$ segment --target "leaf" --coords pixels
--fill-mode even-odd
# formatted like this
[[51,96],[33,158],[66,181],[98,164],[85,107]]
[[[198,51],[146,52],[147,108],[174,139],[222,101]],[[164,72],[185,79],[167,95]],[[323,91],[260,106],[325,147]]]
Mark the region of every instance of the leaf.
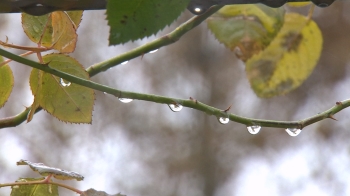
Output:
[[[34,96],[34,101],[33,105],[36,106],[36,104],[60,120],[65,122],[78,123],[91,123],[94,100],[94,93],[92,89],[69,82],[47,73],[34,69],[33,69],[30,76],[30,84],[32,92]],[[48,63],[48,66],[54,69],[85,79],[89,79],[89,75],[77,61],[71,57],[61,54],[50,54],[43,56],[44,63]]]
[[52,45],[52,33],[53,31],[51,23],[51,17],[49,21],[50,14],[48,14],[41,16],[34,16],[24,13],[21,14],[22,22],[22,27],[29,39],[35,43],[39,43],[40,42],[42,46],[47,47],[51,47]]
[[109,45],[115,45],[148,37],[156,33],[174,21],[186,8],[190,1],[191,0],[121,0],[109,0],[107,4],[107,18],[110,28]]
[[316,66],[321,53],[323,40],[321,32],[317,25],[314,21],[310,20],[303,16],[295,13],[288,13],[285,17],[285,23],[276,37],[266,49],[260,53],[254,56],[246,62],[246,69],[247,75],[253,89],[258,96],[266,98],[278,95],[286,94],[299,86],[306,80]]
[[[58,196],[58,187],[57,185],[47,184],[35,184],[33,185],[20,185],[12,186],[11,195],[12,196]],[[41,181],[45,179],[43,178],[21,178],[15,182]]]
[[62,169],[46,166],[42,163],[33,163],[29,161],[25,160],[19,160],[21,161],[17,162],[17,165],[27,165],[34,171],[38,172],[40,175],[45,176],[51,175],[57,179],[64,180],[70,180],[75,179],[79,181],[83,180],[84,178],[83,176],[75,172],[62,170]]
[[119,193],[117,194],[111,195],[103,191],[98,191],[94,189],[89,189],[85,191],[80,195],[83,196],[125,196],[127,195],[123,195]]
[[41,16],[34,16],[22,13],[22,26],[24,30],[27,35],[32,41],[41,45],[48,48],[52,48],[57,50],[63,53],[69,53],[74,51],[76,46],[77,38],[76,30],[80,23],[82,15],[82,11],[66,12],[60,11],[52,12],[52,13]]
[[[14,83],[14,79],[12,71],[10,67],[7,64],[5,65],[0,66],[0,108],[4,106],[4,105],[8,99],[12,91]],[[3,62],[3,59],[1,55],[0,58],[0,63]]]
[[83,14],[83,11],[66,11],[67,14],[74,24],[76,29],[78,28],[81,22]]
[[[261,4],[255,5],[233,5],[225,6],[207,20],[208,27],[219,41],[231,50],[235,52],[238,58],[245,61],[261,51],[269,44],[283,25],[284,11],[282,8],[271,8]],[[240,50],[236,50],[237,47]]]
[[288,2],[287,5],[293,7],[302,7],[312,4],[312,2],[310,1],[306,2]]

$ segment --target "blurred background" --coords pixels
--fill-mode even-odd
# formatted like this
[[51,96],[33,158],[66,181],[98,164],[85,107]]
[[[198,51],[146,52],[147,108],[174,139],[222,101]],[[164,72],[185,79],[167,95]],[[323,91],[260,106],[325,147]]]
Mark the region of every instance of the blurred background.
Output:
[[[92,125],[78,125],[62,123],[44,111],[38,112],[30,123],[23,123],[17,127],[0,129],[0,183],[12,182],[21,177],[38,177],[39,175],[25,166],[16,166],[17,161],[24,159],[80,173],[86,178],[82,182],[68,181],[62,182],[83,190],[92,188],[112,194],[120,193],[130,196],[175,196],[186,195],[197,196],[248,195],[282,195],[286,196],[299,195],[350,195],[350,109],[346,109],[335,115],[336,121],[326,119],[303,129],[302,133],[296,137],[291,137],[282,129],[263,127],[258,135],[250,135],[245,126],[234,122],[222,126],[215,117],[186,107],[179,112],[172,112],[167,105],[135,100],[130,103],[122,103],[113,96],[96,91],[96,100],[94,108]],[[276,120],[298,120],[309,117],[330,108],[338,101],[350,98],[350,1],[337,1],[326,9],[316,8],[313,17],[321,29],[324,37],[324,45],[320,61],[314,71],[301,87],[284,96],[267,99],[259,99],[253,92],[245,75],[244,64],[236,58],[234,54],[216,41],[204,23],[182,37],[179,41],[156,52],[130,61],[125,65],[119,65],[92,78],[96,82],[123,90],[167,96],[185,99],[192,97],[204,103],[218,108],[225,109],[232,104],[230,112],[247,117]],[[108,46],[109,27],[107,25],[105,11],[86,11],[78,31],[78,42],[76,50],[72,55],[86,67],[115,56],[146,43],[171,31],[193,16],[189,11],[184,12],[177,21],[155,36],[132,43],[116,46]],[[33,99],[28,83],[30,68],[12,61],[10,65],[15,75],[15,86],[10,98],[6,104],[0,111],[0,118],[16,115],[32,104]],[[0,39],[4,41],[8,37],[9,43],[34,46],[25,35],[21,27],[20,14],[0,14]],[[11,191],[9,187],[0,189],[0,195],[9,195]],[[77,195],[74,193],[60,188],[61,195]],[[294,9],[306,15],[309,7]],[[23,51],[9,50],[18,54]]]

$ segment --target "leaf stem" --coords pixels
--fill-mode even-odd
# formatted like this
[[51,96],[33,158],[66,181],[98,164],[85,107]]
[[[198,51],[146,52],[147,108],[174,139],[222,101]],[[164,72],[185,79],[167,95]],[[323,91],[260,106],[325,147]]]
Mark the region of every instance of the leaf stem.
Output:
[[[140,100],[149,101],[157,103],[169,104],[176,103],[180,104],[185,107],[196,109],[204,112],[210,115],[214,115],[217,117],[228,117],[232,121],[247,125],[245,126],[257,125],[265,127],[286,128],[297,128],[301,129],[309,125],[322,120],[326,118],[333,118],[333,115],[346,108],[350,106],[350,99],[341,102],[337,102],[335,106],[321,113],[311,117],[302,120],[296,121],[281,121],[267,120],[248,118],[237,115],[227,113],[223,110],[210,106],[193,99],[181,99],[148,94],[137,93],[135,92],[123,91],[116,89],[88,80],[77,77],[60,71],[52,68],[48,65],[44,65],[16,55],[0,48],[0,55],[4,56],[18,62],[32,67],[47,72],[71,82],[93,89],[113,95],[117,97],[127,98]],[[4,127],[2,119],[0,121],[0,127]]]

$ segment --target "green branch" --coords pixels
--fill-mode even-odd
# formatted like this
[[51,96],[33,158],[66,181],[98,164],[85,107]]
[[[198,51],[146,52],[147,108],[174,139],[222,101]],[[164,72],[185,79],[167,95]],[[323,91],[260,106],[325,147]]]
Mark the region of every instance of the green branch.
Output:
[[[77,77],[60,71],[52,68],[48,65],[44,65],[16,55],[0,48],[0,55],[21,63],[46,72],[74,83],[96,90],[110,94],[115,96],[119,98],[127,98],[139,100],[149,101],[157,103],[168,104],[179,104],[185,107],[192,108],[197,110],[202,111],[210,115],[213,115],[219,118],[220,117],[228,118],[232,121],[243,124],[247,126],[258,125],[264,127],[287,128],[297,128],[301,129],[309,125],[322,120],[326,118],[333,118],[333,115],[337,113],[343,109],[350,106],[350,100],[346,100],[341,102],[337,102],[337,104],[331,108],[319,114],[309,118],[298,121],[281,121],[265,120],[249,118],[227,113],[227,110],[222,110],[202,103],[192,98],[188,99],[180,99],[149,94],[144,94],[126,91],[123,91],[99,84],[95,82]],[[0,120],[0,124],[4,124],[2,120]],[[28,112],[28,108],[27,110],[24,112]]]
[[114,66],[116,66],[124,62],[143,55],[151,51],[158,49],[162,47],[173,43],[177,41],[186,33],[194,28],[200,24],[210,16],[224,6],[212,6],[208,11],[201,15],[193,17],[189,20],[178,27],[170,33],[162,37],[129,51],[125,53],[105,61],[96,64],[86,69],[88,73],[89,73],[91,77],[103,71],[105,71]]

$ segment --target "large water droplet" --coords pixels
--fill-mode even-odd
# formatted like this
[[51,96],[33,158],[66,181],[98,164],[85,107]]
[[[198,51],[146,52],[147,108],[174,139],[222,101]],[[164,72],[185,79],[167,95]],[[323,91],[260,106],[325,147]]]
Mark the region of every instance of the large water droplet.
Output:
[[182,110],[183,106],[179,104],[168,104],[169,108],[174,112],[178,112]]
[[300,134],[302,130],[301,129],[293,128],[287,128],[286,131],[289,135],[294,137]]
[[125,61],[120,64],[123,65],[124,65],[128,63],[130,61]]
[[152,53],[150,54],[157,52],[159,50],[157,49],[151,51],[148,53]]
[[125,98],[118,98],[119,100],[120,101],[124,103],[129,103],[133,101],[133,99]]
[[255,125],[253,126],[248,126],[247,128],[248,132],[252,134],[256,134],[259,133],[259,132],[261,128],[261,126],[257,126]]
[[229,118],[220,117],[219,120],[220,123],[223,124],[227,124],[229,122]]
[[71,82],[67,82],[67,83],[63,80],[65,79],[60,78],[60,83],[63,87],[67,87],[71,85]]
[[194,12],[199,13],[203,10],[202,9],[198,7],[196,7],[195,9],[194,7]]

